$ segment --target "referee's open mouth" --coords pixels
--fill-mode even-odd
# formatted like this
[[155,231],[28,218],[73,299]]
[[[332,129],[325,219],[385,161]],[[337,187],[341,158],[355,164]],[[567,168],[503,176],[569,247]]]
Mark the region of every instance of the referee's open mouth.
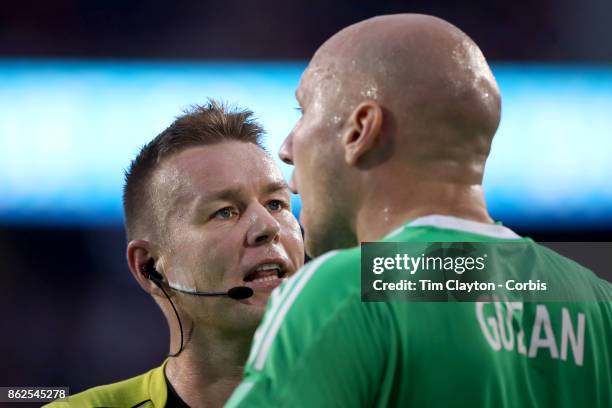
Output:
[[247,286],[256,289],[264,289],[268,288],[272,289],[278,286],[287,275],[287,265],[283,260],[279,259],[275,260],[267,260],[258,264],[249,271],[243,279]]

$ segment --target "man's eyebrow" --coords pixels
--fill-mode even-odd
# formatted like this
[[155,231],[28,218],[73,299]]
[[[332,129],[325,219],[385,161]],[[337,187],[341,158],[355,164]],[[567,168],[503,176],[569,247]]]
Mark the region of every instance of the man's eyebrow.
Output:
[[213,202],[218,201],[229,201],[238,200],[243,195],[241,189],[237,188],[228,188],[224,189],[221,189],[198,195],[194,197],[192,202],[191,207],[194,211],[199,212],[208,205]]
[[[210,201],[217,200],[225,200],[238,199],[244,195],[244,191],[240,188],[228,188],[211,192],[207,194],[200,196],[202,200]],[[288,183],[284,180],[277,181],[271,182],[265,185],[262,191],[266,194],[274,192],[281,190],[289,190]]]
[[[227,188],[225,189],[221,189],[197,196],[194,201],[195,208],[201,208],[211,202],[216,201],[221,201],[228,200],[226,201],[238,200],[244,196],[242,189],[238,188]],[[267,184],[263,189],[263,194],[268,194],[284,190],[289,191],[287,181],[281,180]]]
[[276,192],[282,190],[289,190],[289,187],[286,181],[282,180],[283,181],[278,181],[270,183],[264,188],[264,193],[269,193]]
[[238,198],[243,195],[241,188],[226,188],[224,189],[216,190],[202,195],[198,197],[200,202],[204,202],[218,200],[228,200]]

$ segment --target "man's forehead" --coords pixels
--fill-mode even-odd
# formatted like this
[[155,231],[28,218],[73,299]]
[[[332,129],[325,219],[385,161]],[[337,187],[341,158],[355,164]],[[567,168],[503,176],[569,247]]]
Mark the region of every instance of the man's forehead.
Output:
[[324,64],[318,61],[313,60],[307,67],[303,73],[301,77],[299,86],[296,92],[296,96],[303,97],[304,91],[322,81],[333,77],[333,70],[330,64]]
[[254,177],[248,183],[244,183],[244,180],[235,180],[223,185],[220,184],[212,188],[198,191],[194,191],[194,196],[206,200],[223,199],[249,196],[253,193],[256,195],[271,193],[283,190],[288,190],[287,182],[282,178],[276,178],[272,177],[268,178]]
[[252,143],[235,141],[230,141],[215,144],[191,147],[181,151],[164,160],[162,167],[174,169],[185,175],[192,175],[199,176],[203,173],[218,172],[239,172],[246,168],[252,171],[251,167],[264,166],[268,166],[274,162],[269,163],[269,155],[262,149],[258,146]]
[[244,142],[236,144],[231,144],[220,149],[213,146],[204,146],[172,157],[166,165],[162,174],[170,180],[178,180],[185,187],[184,192],[197,195],[211,191],[217,191],[229,188],[238,189],[242,188],[261,189],[269,184],[278,183],[285,183],[280,170],[272,158],[256,145],[247,146]]
[[188,185],[195,194],[202,194],[213,195],[221,191],[230,190],[238,191],[239,190],[252,191],[257,193],[268,189],[269,186],[279,186],[286,187],[286,182],[282,176],[281,172],[275,167],[259,166],[250,168],[243,166],[234,166],[231,171],[224,174],[209,174],[204,177],[190,177],[188,181]]

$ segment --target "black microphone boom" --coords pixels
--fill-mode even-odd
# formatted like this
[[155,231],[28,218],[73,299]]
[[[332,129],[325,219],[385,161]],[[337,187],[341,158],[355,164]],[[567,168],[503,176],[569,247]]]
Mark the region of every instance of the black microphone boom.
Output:
[[167,286],[171,289],[183,293],[196,296],[227,296],[235,300],[240,300],[248,298],[253,295],[253,291],[251,288],[244,286],[239,286],[230,288],[227,292],[202,292],[183,289],[169,285]]
[[[179,314],[170,297],[164,288],[164,278],[155,268],[155,262],[153,258],[150,258],[140,269],[144,276],[154,282],[157,287],[162,291],[169,302],[176,316],[179,325],[180,339],[180,346],[178,351],[172,354],[168,354],[169,357],[177,357],[182,351],[184,346],[183,331],[182,323]],[[175,287],[167,283],[168,288],[183,293],[198,296],[227,296],[232,299],[237,300],[247,299],[253,295],[253,291],[251,288],[244,286],[231,287],[227,292],[202,292],[187,290]]]
[[230,288],[227,293],[227,295],[231,298],[236,300],[240,300],[248,298],[252,296],[253,296],[253,291],[251,288],[244,286],[238,286],[236,287]]

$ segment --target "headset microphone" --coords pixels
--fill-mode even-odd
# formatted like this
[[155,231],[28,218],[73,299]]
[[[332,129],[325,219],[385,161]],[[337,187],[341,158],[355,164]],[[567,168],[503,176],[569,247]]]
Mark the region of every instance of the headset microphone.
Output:
[[[163,276],[156,270],[154,258],[150,258],[147,263],[141,266],[141,271],[145,277],[155,283],[162,291],[170,303],[178,320],[180,332],[180,349],[175,353],[167,355],[170,357],[174,357],[179,355],[183,349],[184,344],[183,339],[183,330],[181,321],[178,312],[168,294],[164,288],[162,283],[164,282]],[[202,296],[206,297],[213,296],[227,296],[232,299],[237,300],[247,299],[253,295],[253,291],[251,288],[244,286],[231,287],[227,292],[203,292],[187,290],[175,287],[169,284],[166,285],[171,289],[183,293],[196,296]]]
[[[167,286],[171,289],[175,291],[195,296],[201,296],[205,297],[214,296],[227,296],[235,300],[240,300],[248,298],[253,295],[253,291],[250,287],[242,286],[233,287],[225,292],[203,292],[184,289],[173,286],[168,283]],[[141,270],[146,278],[159,283],[164,282],[163,277],[155,268],[153,259],[151,257],[144,266],[143,265]]]
[[229,297],[233,299],[238,300],[245,299],[250,297],[253,295],[253,291],[251,288],[244,286],[236,286],[238,287],[233,287],[228,290],[227,295]]
[[227,296],[235,300],[240,300],[248,298],[253,295],[253,291],[251,288],[244,286],[239,286],[230,288],[227,292],[202,292],[183,289],[168,284],[168,287],[175,291],[195,296],[202,296],[206,297],[215,296]]

